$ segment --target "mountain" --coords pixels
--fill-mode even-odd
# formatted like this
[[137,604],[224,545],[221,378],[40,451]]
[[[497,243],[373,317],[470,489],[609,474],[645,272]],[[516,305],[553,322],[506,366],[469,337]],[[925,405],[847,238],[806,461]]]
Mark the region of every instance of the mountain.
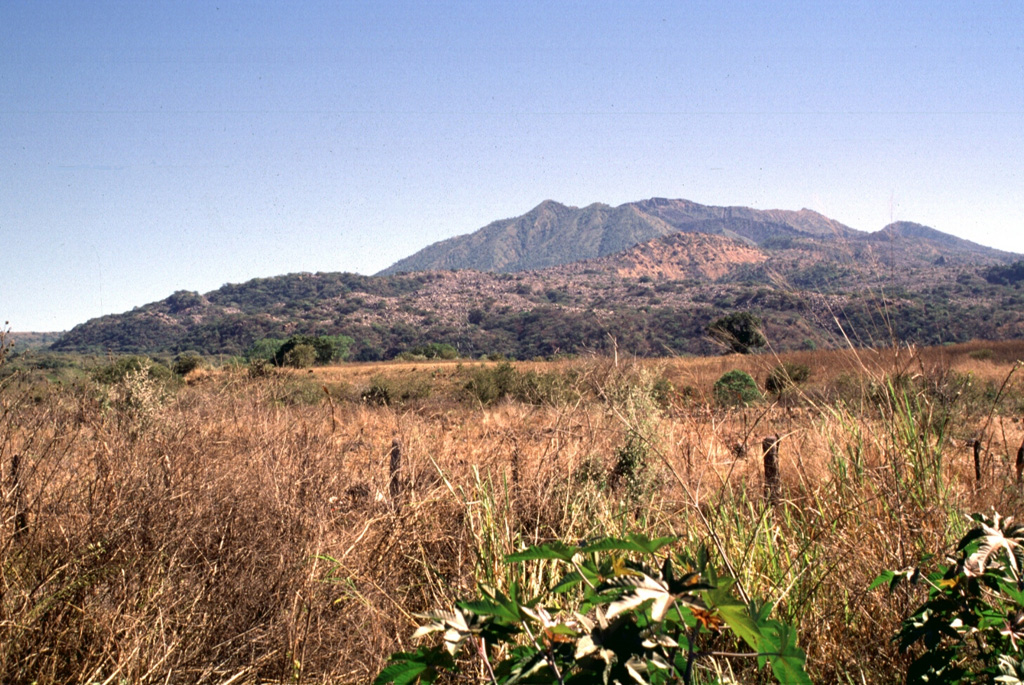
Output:
[[744,207],[713,207],[685,200],[652,199],[615,206],[593,204],[583,208],[570,207],[548,200],[522,216],[494,222],[473,233],[435,243],[381,271],[379,275],[428,270],[459,269],[505,272],[532,270],[609,255],[658,237],[678,232],[718,234],[743,240],[754,246],[779,237],[830,237],[851,238],[860,232],[810,210],[757,210]]
[[614,207],[597,203],[581,209],[547,201],[520,217],[493,222],[475,233],[435,244],[376,276],[337,273],[293,274],[228,285],[204,294],[184,290],[126,313],[91,319],[61,336],[52,348],[71,351],[170,353],[191,349],[206,354],[243,354],[256,340],[296,335],[344,335],[353,339],[352,358],[367,360],[389,358],[421,344],[447,342],[467,356],[496,353],[518,358],[603,349],[612,343],[637,355],[706,354],[716,350],[703,332],[710,321],[731,311],[750,310],[764,318],[766,335],[776,349],[845,344],[848,338],[865,343],[897,339],[925,343],[1024,336],[1024,262],[1020,256],[994,250],[918,224],[899,222],[873,233],[858,231],[810,210],[791,211],[707,206],[683,200],[654,199]]
[[512,272],[538,269],[614,253],[653,238],[675,232],[675,227],[628,204],[613,208],[602,204],[593,204],[581,209],[548,200],[522,216],[494,222],[469,235],[452,238],[432,245],[382,271],[379,275],[428,270],[473,269],[484,271]]
[[613,207],[598,203],[579,209],[548,200],[522,216],[493,222],[472,233],[437,242],[381,271],[378,275],[435,270],[470,269],[508,273],[540,269],[610,255],[653,239],[679,232],[719,235],[740,240],[751,246],[768,247],[798,240],[807,245],[884,245],[890,262],[952,260],[956,263],[1009,263],[1015,256],[945,234],[934,229],[909,222],[897,222],[874,233],[859,231],[807,208],[797,211],[708,206],[682,199],[654,198]]
[[867,239],[878,242],[887,242],[904,246],[910,246],[919,253],[929,253],[937,257],[948,257],[951,253],[963,260],[994,261],[1009,262],[1019,258],[1019,255],[1001,251],[944,233],[933,228],[912,222],[903,221],[892,223],[877,232],[868,235]]

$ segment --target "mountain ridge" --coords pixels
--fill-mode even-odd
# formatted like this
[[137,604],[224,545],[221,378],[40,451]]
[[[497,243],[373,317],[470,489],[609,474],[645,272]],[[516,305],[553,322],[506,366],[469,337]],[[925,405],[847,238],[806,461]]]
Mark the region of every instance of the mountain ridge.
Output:
[[1024,260],[1021,256],[988,248],[912,222],[897,222],[875,233],[858,231],[811,210],[757,210],[739,207],[711,207],[688,201],[654,198],[615,207],[597,202],[579,209],[548,200],[521,216],[492,222],[476,233],[442,241],[424,250],[442,266],[379,276],[340,273],[292,274],[226,285],[204,294],[184,290],[124,313],[92,319],[65,333],[52,347],[58,350],[158,353],[191,350],[213,354],[243,354],[256,340],[296,335],[345,335],[355,340],[352,357],[363,360],[386,359],[419,345],[445,341],[466,355],[499,354],[519,358],[602,349],[612,342],[639,355],[714,353],[703,331],[712,319],[742,308],[761,315],[775,350],[846,344],[848,334],[861,341],[899,339],[930,344],[979,337],[1024,338]]
[[811,209],[791,210],[776,209],[760,210],[747,207],[705,205],[688,200],[656,197],[615,206],[597,203],[578,208],[547,199],[522,215],[492,222],[474,232],[452,237],[432,244],[378,272],[382,276],[400,273],[435,270],[470,269],[508,273],[540,269],[606,256],[675,232],[718,234],[742,240],[755,247],[783,239],[802,238],[820,241],[837,240],[853,242],[891,240],[905,238],[921,239],[984,259],[1011,261],[1012,255],[951,236],[935,229],[910,222],[897,222],[874,233],[854,229]]

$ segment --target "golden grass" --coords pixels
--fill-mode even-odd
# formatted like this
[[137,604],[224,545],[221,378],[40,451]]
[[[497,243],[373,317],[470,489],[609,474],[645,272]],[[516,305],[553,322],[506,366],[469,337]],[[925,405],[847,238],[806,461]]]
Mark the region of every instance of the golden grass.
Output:
[[[963,514],[992,507],[1010,516],[1021,508],[1012,465],[1022,439],[1020,378],[1010,374],[1024,351],[1022,343],[976,343],[924,350],[799,352],[781,357],[813,369],[805,389],[770,405],[728,410],[707,403],[715,379],[730,368],[748,369],[760,382],[779,360],[768,355],[640,362],[599,359],[515,365],[521,370],[561,375],[579,391],[570,401],[533,406],[508,400],[484,407],[462,389],[479,362],[351,365],[251,379],[243,372],[212,372],[160,399],[97,387],[53,388],[37,403],[38,390],[10,382],[0,390],[0,451],[5,507],[0,549],[0,682],[370,682],[391,651],[409,648],[417,613],[471,595],[478,579],[500,586],[511,577],[501,558],[529,543],[555,538],[573,540],[637,529],[679,535],[687,545],[707,544],[750,593],[778,603],[781,615],[797,624],[815,682],[895,682],[904,660],[889,639],[912,598],[866,591],[877,572],[914,563],[921,552],[947,550],[964,526]],[[608,481],[629,430],[643,435],[647,468],[641,499]],[[430,395],[400,406],[369,407],[357,400],[371,378],[382,375],[402,382],[429,383]],[[766,435],[780,435],[783,502],[775,509],[764,504],[759,442]],[[692,393],[661,409],[635,399],[659,374]],[[28,530],[15,537],[10,457],[22,456],[21,493],[28,515]],[[976,437],[984,441],[983,484],[975,484],[971,450],[964,443]],[[400,495],[393,497],[389,455],[394,439],[401,445]],[[901,413],[887,386],[915,400],[912,410]],[[523,581],[537,587],[551,570],[536,566]]]

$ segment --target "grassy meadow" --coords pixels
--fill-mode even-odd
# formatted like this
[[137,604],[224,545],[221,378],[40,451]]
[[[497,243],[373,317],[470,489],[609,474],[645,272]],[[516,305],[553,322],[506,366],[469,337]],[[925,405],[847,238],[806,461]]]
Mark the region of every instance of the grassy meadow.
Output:
[[[472,595],[478,580],[500,588],[513,579],[536,588],[556,580],[545,564],[512,569],[502,559],[527,545],[554,539],[572,542],[632,531],[676,535],[685,548],[703,544],[749,593],[774,602],[779,616],[797,626],[812,680],[822,683],[900,683],[907,659],[892,641],[902,617],[921,600],[915,593],[867,589],[879,572],[914,565],[924,554],[949,552],[977,510],[1019,515],[1023,498],[1014,465],[1024,437],[1024,342],[980,342],[924,349],[841,350],[658,360],[595,357],[549,362],[410,362],[342,365],[301,371],[247,367],[193,370],[183,380],[143,371],[48,380],[43,372],[17,372],[0,380],[0,481],[3,485],[0,536],[0,683],[370,683],[393,651],[410,648],[419,613]],[[750,372],[760,386],[781,361],[808,367],[809,379],[748,406],[725,406],[714,394],[715,380],[734,367]],[[766,501],[761,446],[766,436],[779,436],[781,486],[776,504]],[[735,663],[741,682],[768,682],[752,663]],[[980,482],[975,473],[973,441],[980,441]]]

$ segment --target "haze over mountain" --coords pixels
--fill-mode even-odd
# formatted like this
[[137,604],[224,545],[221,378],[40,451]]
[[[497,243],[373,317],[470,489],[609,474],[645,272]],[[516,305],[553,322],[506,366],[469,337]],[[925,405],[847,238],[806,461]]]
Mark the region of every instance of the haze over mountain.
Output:
[[581,208],[567,206],[548,200],[521,216],[493,222],[472,233],[451,238],[431,245],[381,271],[379,275],[428,270],[463,269],[503,272],[534,270],[609,255],[656,238],[678,232],[716,234],[741,240],[752,246],[762,246],[781,239],[803,239],[850,242],[921,238],[955,251],[960,257],[999,260],[1012,259],[1011,255],[963,240],[917,224],[898,222],[875,233],[859,231],[811,210],[758,210],[745,207],[715,207],[679,199],[654,198],[613,207],[598,203]]

